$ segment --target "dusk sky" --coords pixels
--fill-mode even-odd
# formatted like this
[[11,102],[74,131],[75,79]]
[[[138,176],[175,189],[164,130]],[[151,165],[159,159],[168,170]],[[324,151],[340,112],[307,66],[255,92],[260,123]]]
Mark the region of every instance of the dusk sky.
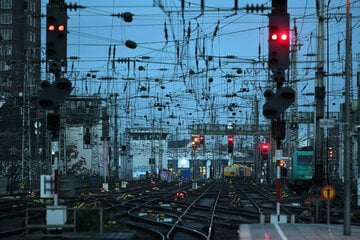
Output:
[[[274,85],[270,80],[267,64],[268,52],[268,26],[270,10],[255,12],[248,12],[244,9],[247,4],[262,4],[268,9],[271,5],[271,1],[239,1],[239,10],[233,11],[234,1],[205,0],[205,5],[202,13],[199,0],[186,1],[184,14],[181,10],[181,1],[175,0],[114,0],[94,1],[79,0],[66,2],[86,7],[75,11],[68,11],[68,59],[67,75],[74,85],[73,95],[87,95],[99,94],[104,98],[117,93],[121,128],[129,127],[160,126],[178,130],[182,134],[187,134],[187,125],[195,123],[254,124],[256,109],[254,100],[258,100],[259,114],[261,123],[269,122],[262,117],[263,93],[266,88]],[[289,0],[288,7],[291,30],[296,29],[298,35],[297,48],[297,92],[299,111],[313,111],[316,58],[317,19],[315,1],[297,1]],[[331,75],[344,72],[345,56],[345,0],[325,1],[325,17],[328,16],[328,33],[325,27],[326,45],[330,46],[324,60],[330,60],[324,65]],[[351,1],[353,45],[353,86],[356,86],[356,73],[360,71],[360,40],[360,1]],[[326,99],[330,111],[339,111],[343,101],[344,77],[330,76],[325,79],[328,94]],[[127,22],[119,16],[125,12],[133,13],[133,22]],[[136,48],[132,49],[124,45],[128,39],[136,43]],[[352,97],[356,99],[357,88],[353,88]],[[44,14],[47,1],[42,1]],[[45,29],[45,19],[42,28]]]

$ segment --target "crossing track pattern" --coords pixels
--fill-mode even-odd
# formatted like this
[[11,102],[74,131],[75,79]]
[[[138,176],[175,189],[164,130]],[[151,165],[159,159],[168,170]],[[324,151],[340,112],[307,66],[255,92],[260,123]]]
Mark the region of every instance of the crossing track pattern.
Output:
[[[178,239],[237,239],[239,225],[246,223],[259,223],[262,215],[269,222],[269,215],[274,214],[276,205],[274,187],[265,185],[260,185],[248,179],[231,179],[233,180],[205,181],[199,181],[195,182],[189,181],[157,182],[148,180],[130,182],[125,189],[114,190],[102,192],[97,188],[90,189],[86,188],[74,198],[62,199],[62,203],[69,208],[101,208],[103,212],[103,231],[115,233],[124,232],[134,232],[139,239]],[[0,236],[11,236],[15,239],[23,239],[26,228],[25,223],[25,213],[27,208],[44,207],[52,204],[51,199],[44,200],[39,198],[38,194],[23,194],[21,195],[5,196],[0,199],[1,210],[0,215]],[[289,216],[294,215],[297,223],[314,223],[315,206],[311,205],[300,204],[307,198],[290,192],[282,195],[281,212]],[[36,223],[44,223],[46,219],[43,213],[29,216],[29,222]],[[341,209],[332,209],[332,221],[341,221]],[[320,222],[325,223],[325,206],[320,204],[318,208]],[[359,211],[354,211],[352,224],[357,224],[360,216]],[[31,235],[36,236],[47,233],[45,228],[38,231],[32,231]],[[65,230],[60,234],[66,234],[67,239],[71,239],[71,233]],[[87,219],[80,220],[86,223]]]

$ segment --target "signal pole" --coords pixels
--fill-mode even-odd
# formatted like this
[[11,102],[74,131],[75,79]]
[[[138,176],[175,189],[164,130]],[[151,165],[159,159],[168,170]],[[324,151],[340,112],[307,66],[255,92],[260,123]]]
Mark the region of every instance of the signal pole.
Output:
[[287,77],[286,73],[290,63],[289,53],[290,43],[289,39],[290,27],[290,17],[287,11],[287,0],[272,0],[272,11],[269,16],[269,58],[268,63],[272,76],[272,80],[276,85],[276,93],[271,89],[267,89],[264,93],[266,100],[265,104],[263,106],[263,115],[267,118],[271,120],[271,135],[275,142],[276,180],[276,189],[277,193],[276,198],[276,208],[277,222],[281,222],[280,207],[281,176],[280,169],[280,163],[282,159],[281,141],[285,139],[285,120],[282,119],[285,111],[295,100],[295,90],[287,86],[283,86]]
[[[60,159],[59,144],[60,131],[61,127],[61,118],[59,109],[65,100],[70,94],[72,89],[72,84],[68,79],[63,77],[63,74],[66,68],[67,48],[67,9],[64,0],[50,0],[47,5],[46,24],[46,54],[47,70],[55,76],[55,81],[51,83],[48,81],[44,81],[40,84],[43,89],[40,93],[38,101],[39,106],[47,112],[47,128],[50,134],[51,148],[51,161],[52,165],[51,180],[53,188],[52,195],[54,199],[54,205],[47,208],[47,224],[51,225],[52,224],[61,222],[65,223],[64,215],[66,219],[66,206],[58,206],[58,198],[59,194],[58,187],[58,168]],[[56,213],[57,217],[53,217],[54,213]]]
[[272,79],[276,84],[276,92],[274,93],[272,89],[267,89],[264,93],[267,102],[263,106],[263,115],[272,121],[272,136],[276,142],[276,149],[280,149],[281,142],[285,137],[285,121],[281,119],[284,112],[295,100],[295,91],[291,88],[287,86],[283,86],[287,76],[286,72],[289,67],[290,61],[289,54],[290,40],[289,42],[290,24],[290,17],[287,11],[287,0],[272,0],[272,11],[269,16],[269,57],[268,64],[272,75]]
[[[276,83],[276,93],[274,93],[272,89],[267,89],[264,93],[267,102],[263,106],[263,115],[272,121],[273,125],[279,126],[284,123],[280,120],[281,116],[284,112],[295,100],[295,91],[289,87],[283,87],[287,75],[286,72],[289,67],[290,62],[289,53],[289,47],[290,43],[289,38],[290,30],[289,15],[287,12],[287,0],[272,0],[272,11],[269,16],[269,56],[268,63],[272,76],[271,75],[272,81]],[[279,136],[283,134],[275,131],[273,135]],[[283,138],[275,138],[275,140],[279,141],[283,140]],[[272,127],[273,130],[277,131],[278,128]],[[277,143],[278,146],[281,143]]]

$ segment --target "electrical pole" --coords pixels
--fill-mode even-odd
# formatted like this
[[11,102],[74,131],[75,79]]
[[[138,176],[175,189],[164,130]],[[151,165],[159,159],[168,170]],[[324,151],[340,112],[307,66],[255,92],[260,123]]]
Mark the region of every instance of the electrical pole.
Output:
[[118,95],[116,92],[114,95],[114,155],[115,173],[115,179],[113,180],[117,181],[119,178],[119,153],[118,134],[118,110],[117,99]]
[[[299,130],[298,115],[298,105],[297,100],[295,97],[295,102],[290,107],[290,117],[288,125],[288,129],[290,129],[290,134],[288,142],[288,149],[289,157],[299,146],[299,135],[298,128]],[[298,76],[297,71],[297,52],[300,45],[299,46],[298,39],[298,34],[297,29],[296,22],[294,19],[294,24],[292,32],[291,46],[291,50],[290,55],[291,53],[290,64],[291,68],[290,77],[290,85],[293,89],[297,89]]]
[[101,141],[103,141],[103,171],[104,179],[103,188],[106,190],[108,190],[108,182],[107,180],[109,176],[109,143],[110,139],[109,134],[109,116],[107,112],[107,108],[105,107],[103,107],[101,111],[102,115],[101,117],[102,123],[102,132]]
[[316,8],[318,20],[317,27],[317,51],[316,70],[315,75],[316,79],[315,94],[315,115],[314,152],[314,164],[315,166],[313,180],[316,188],[320,188],[323,184],[323,177],[325,173],[323,168],[324,164],[324,146],[323,142],[324,138],[324,129],[320,127],[320,120],[324,118],[324,110],[325,98],[326,92],[324,84],[324,78],[325,74],[324,69],[324,50],[325,42],[324,27],[325,23],[324,14],[324,0],[318,0],[317,3]]
[[[23,81],[22,92],[22,105],[21,109],[22,121],[22,149],[21,153],[22,165],[21,172],[22,182],[27,184],[28,189],[32,189],[32,170],[31,163],[32,165],[31,158],[32,153],[31,150],[31,131],[30,124],[31,120],[30,111],[30,98],[32,90],[31,89],[33,82],[32,76],[29,71],[28,59],[25,62],[25,73]],[[27,59],[29,54],[26,54]]]

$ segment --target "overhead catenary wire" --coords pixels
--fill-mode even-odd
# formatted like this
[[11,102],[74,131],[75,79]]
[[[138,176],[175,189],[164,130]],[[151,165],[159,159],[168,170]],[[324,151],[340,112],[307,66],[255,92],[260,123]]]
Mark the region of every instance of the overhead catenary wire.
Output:
[[[203,15],[195,20],[201,7],[200,1],[184,1],[184,7],[167,4],[162,6],[163,11],[151,11],[159,7],[149,4],[141,7],[134,4],[127,5],[128,9],[134,9],[134,23],[126,24],[116,18],[111,19],[111,13],[121,12],[115,9],[124,8],[123,4],[113,0],[112,6],[90,4],[87,8],[75,13],[83,19],[90,17],[97,19],[107,19],[115,24],[107,24],[103,25],[82,20],[74,27],[70,26],[70,35],[74,36],[79,40],[69,42],[69,47],[76,49],[79,56],[75,70],[87,72],[89,63],[100,71],[99,76],[106,76],[106,61],[110,64],[110,69],[116,76],[109,91],[121,86],[122,90],[129,81],[118,80],[124,75],[131,75],[140,81],[146,75],[149,82],[155,83],[156,74],[166,81],[180,81],[178,76],[188,76],[188,68],[193,64],[199,73],[201,69],[206,69],[203,75],[194,75],[205,87],[208,82],[209,76],[213,76],[215,80],[210,84],[211,94],[220,98],[221,94],[217,95],[216,90],[231,92],[228,85],[221,76],[234,70],[239,64],[243,68],[249,68],[253,65],[265,71],[266,67],[260,66],[264,61],[259,60],[267,58],[265,49],[256,41],[256,46],[250,55],[245,54],[244,46],[238,46],[239,51],[235,53],[237,61],[219,57],[227,50],[222,43],[226,37],[242,38],[260,31],[267,31],[266,16],[254,13],[251,17],[238,9],[237,15],[231,16],[231,8],[217,8],[206,5],[208,1],[204,1]],[[143,37],[135,39],[138,44],[138,49],[131,53],[124,48],[125,38],[147,26],[159,27],[162,32],[155,41]],[[312,67],[316,61],[311,55],[314,49],[304,47],[298,62],[300,74],[299,82],[306,84],[312,81],[305,78],[314,71]],[[293,14],[292,17],[297,19],[304,26],[315,22],[314,7],[307,4],[305,8],[301,9],[302,14]],[[312,37],[309,33],[314,29],[302,28],[299,32],[299,37],[304,44],[311,45]],[[336,64],[341,55],[341,44],[339,49],[339,38],[335,44],[335,51],[330,51],[330,62]],[[186,40],[193,51],[184,52],[187,46],[181,37],[180,29],[184,24],[181,18],[186,19]],[[137,60],[128,65],[117,63],[116,59],[121,57],[135,59]],[[98,56],[81,54],[88,46],[95,50]],[[108,29],[112,34],[104,35],[94,31],[99,28]],[[146,74],[135,69],[142,64],[146,65]],[[332,11],[344,9],[344,4],[329,8]],[[237,76],[236,80],[242,83],[249,75]],[[152,58],[147,62],[139,59],[146,54]],[[113,51],[112,57],[108,57],[106,53],[110,45]],[[152,89],[156,93],[162,92],[157,85],[153,85]],[[330,28],[336,27],[339,23],[330,22]],[[302,8],[289,7],[289,11],[299,10]],[[93,79],[92,81],[100,84],[104,80]],[[217,54],[211,54],[215,45]],[[182,93],[186,96],[191,98],[192,94]],[[330,37],[336,36],[337,32],[333,32]],[[146,11],[136,11],[145,7]],[[251,83],[256,84],[259,77]],[[359,1],[351,4],[356,6]],[[71,18],[73,13],[69,13]],[[266,81],[264,76],[262,81]],[[167,91],[170,87],[166,86]]]

